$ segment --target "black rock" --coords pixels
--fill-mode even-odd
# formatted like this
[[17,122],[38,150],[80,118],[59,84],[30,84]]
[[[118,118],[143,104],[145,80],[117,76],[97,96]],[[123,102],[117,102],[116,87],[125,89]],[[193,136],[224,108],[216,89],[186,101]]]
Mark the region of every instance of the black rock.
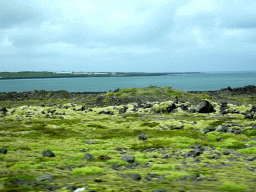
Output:
[[8,112],[7,108],[6,107],[2,107],[1,109],[0,107],[0,111],[4,113]]
[[256,105],[253,105],[249,112],[255,112],[256,114]]
[[202,102],[198,105],[196,107],[196,112],[201,113],[210,113],[215,112],[215,111],[212,105],[207,101],[204,101]]
[[82,159],[85,160],[89,160],[94,159],[96,158],[92,155],[88,153],[86,153]]
[[175,98],[173,100],[174,103],[177,104],[178,104],[178,97],[176,95]]
[[6,154],[7,153],[7,149],[3,148],[1,148],[0,151],[0,153]]
[[43,151],[42,155],[45,157],[55,157],[54,153],[52,151],[48,150],[47,151]]
[[168,113],[172,112],[173,109],[176,109],[176,106],[173,102],[173,104],[167,107],[164,111],[164,113]]
[[139,140],[147,140],[147,136],[143,134],[139,134],[138,137]]
[[160,178],[160,176],[158,174],[154,173],[152,174],[148,173],[145,177],[145,179],[150,180],[151,180],[155,178]]
[[126,106],[122,107],[124,108],[119,109],[119,114],[125,113],[127,111],[128,107]]
[[131,174],[123,175],[124,174],[120,175],[125,178],[132,178],[132,179],[137,181],[141,180],[141,175],[139,174]]
[[208,133],[209,132],[217,130],[213,127],[207,127],[207,128],[202,130],[201,133],[204,134]]

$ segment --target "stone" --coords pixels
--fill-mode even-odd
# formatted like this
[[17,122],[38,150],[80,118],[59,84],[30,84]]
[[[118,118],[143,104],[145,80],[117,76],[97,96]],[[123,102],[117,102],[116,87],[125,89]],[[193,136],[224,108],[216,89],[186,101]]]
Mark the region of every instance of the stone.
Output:
[[164,113],[170,113],[174,110],[172,109],[176,109],[176,106],[173,102],[170,106],[169,104],[168,106],[164,111]]
[[201,133],[204,134],[209,133],[207,132],[215,131],[215,128],[213,127],[207,127],[207,128],[202,130]]
[[252,109],[251,107],[250,112],[252,112],[256,113],[256,105],[252,105]]
[[176,95],[173,100],[174,103],[177,104],[178,104],[178,97]]
[[95,144],[95,142],[93,141],[83,141],[84,143],[89,144]]
[[126,112],[128,108],[127,106],[122,107],[124,108],[119,109],[119,114],[126,113]]
[[143,134],[139,134],[138,137],[139,140],[147,140],[147,136]]
[[220,132],[227,132],[228,128],[226,126],[218,125],[218,126],[215,131]]
[[82,159],[83,160],[89,160],[94,159],[96,158],[92,155],[88,153],[86,153]]
[[85,152],[91,150],[89,148],[85,148],[81,150],[79,151],[81,152]]
[[99,155],[97,158],[101,160],[107,160],[112,159],[107,155]]
[[0,149],[0,155],[1,153],[6,154],[7,153],[7,149],[3,148]]
[[120,175],[125,178],[130,178],[137,181],[141,180],[141,175],[139,174],[132,174],[122,175],[124,174]]
[[54,177],[53,175],[43,175],[36,178],[36,180],[37,182],[46,181],[50,182],[51,181],[55,178]]
[[6,107],[2,107],[1,109],[0,107],[0,111],[4,113],[8,112],[7,108]]
[[42,155],[45,157],[55,157],[54,153],[52,151],[48,150],[47,151],[43,151]]
[[121,160],[123,160],[127,162],[131,163],[135,161],[135,157],[132,155],[122,155]]
[[182,127],[174,126],[170,126],[170,130],[180,129],[184,128],[184,125],[180,126]]
[[195,109],[197,111],[195,112],[202,113],[210,113],[215,112],[215,111],[212,105],[207,101],[204,101],[202,102],[198,105],[197,105]]
[[150,180],[157,178],[156,179],[160,178],[160,177],[158,174],[154,173],[152,174],[148,173],[147,174],[145,177],[145,179]]

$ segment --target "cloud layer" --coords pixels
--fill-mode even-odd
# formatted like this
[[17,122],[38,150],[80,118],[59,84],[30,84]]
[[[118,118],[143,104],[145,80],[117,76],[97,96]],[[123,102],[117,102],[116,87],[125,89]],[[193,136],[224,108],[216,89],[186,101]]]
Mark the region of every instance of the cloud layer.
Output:
[[204,71],[245,71],[256,70],[255,60],[256,54],[256,2],[252,0],[236,0],[231,1],[223,0],[149,0],[145,1],[139,0],[122,1],[116,0],[101,1],[97,0],[58,0],[52,1],[46,0],[0,0],[0,71],[23,71],[27,70],[40,71],[125,71],[161,72]]

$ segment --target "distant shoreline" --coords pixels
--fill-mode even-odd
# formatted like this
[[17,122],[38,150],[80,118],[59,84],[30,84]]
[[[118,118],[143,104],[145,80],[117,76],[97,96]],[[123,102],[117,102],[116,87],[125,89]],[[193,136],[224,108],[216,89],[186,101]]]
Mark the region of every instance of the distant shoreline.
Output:
[[[161,76],[170,75],[172,76],[184,74],[193,74],[204,73],[202,72],[195,72],[177,73],[124,73],[120,73],[116,75],[109,74],[107,75],[100,75],[96,74],[88,75],[64,75],[46,76],[28,77],[9,77],[11,75],[9,75],[10,74],[12,74],[10,71],[8,75],[8,77],[2,77],[1,78],[1,73],[7,73],[5,72],[0,72],[0,80],[21,79],[40,79],[57,78],[75,78],[100,77],[129,77],[146,76]],[[38,72],[34,72],[35,75]],[[17,73],[19,73],[18,71]]]

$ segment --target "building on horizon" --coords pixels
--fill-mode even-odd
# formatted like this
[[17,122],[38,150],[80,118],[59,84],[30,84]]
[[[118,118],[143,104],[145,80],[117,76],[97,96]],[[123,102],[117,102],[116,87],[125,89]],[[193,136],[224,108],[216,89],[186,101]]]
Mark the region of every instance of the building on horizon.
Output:
[[109,74],[107,73],[93,73],[96,74]]
[[88,74],[88,72],[72,72],[72,74]]
[[72,72],[62,71],[60,72],[55,72],[55,74],[72,74]]

